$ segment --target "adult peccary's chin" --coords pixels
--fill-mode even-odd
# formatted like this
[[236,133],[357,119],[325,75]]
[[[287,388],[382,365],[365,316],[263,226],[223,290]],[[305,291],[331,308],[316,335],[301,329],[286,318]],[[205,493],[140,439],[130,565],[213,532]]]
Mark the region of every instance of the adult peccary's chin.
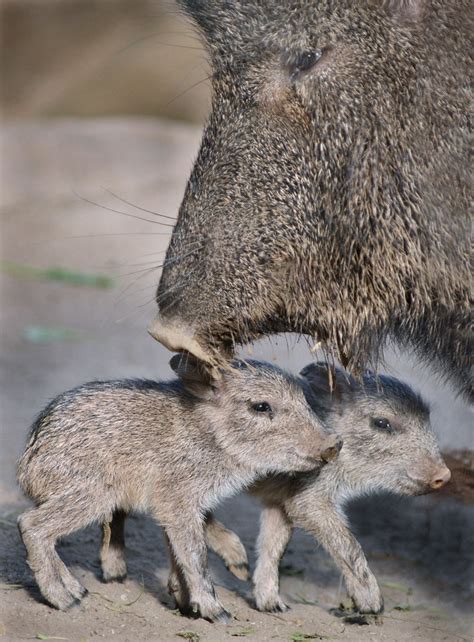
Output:
[[236,345],[279,330],[309,334],[354,373],[378,359],[380,347],[388,337],[412,346],[422,357],[437,364],[465,394],[469,394],[471,295],[470,289],[468,200],[470,191],[467,134],[470,2],[402,1],[283,3],[253,1],[183,2],[204,35],[213,67],[213,106],[167,254],[157,297],[160,314],[150,332],[171,349],[186,349],[211,362],[220,354],[228,355]]

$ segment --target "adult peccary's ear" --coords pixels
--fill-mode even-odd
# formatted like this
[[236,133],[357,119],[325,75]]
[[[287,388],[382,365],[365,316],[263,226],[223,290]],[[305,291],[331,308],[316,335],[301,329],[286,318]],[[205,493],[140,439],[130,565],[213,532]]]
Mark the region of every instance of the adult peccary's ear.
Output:
[[355,379],[342,369],[324,362],[318,362],[309,364],[300,371],[300,375],[308,381],[314,394],[316,395],[320,402],[326,402],[332,405],[335,402],[341,401],[345,393],[351,392],[357,385]]
[[212,45],[222,30],[221,26],[223,22],[222,18],[232,6],[232,3],[227,0],[178,0],[178,4],[183,10],[185,14],[189,16],[199,29],[209,45]]
[[401,22],[416,22],[421,19],[425,3],[425,0],[381,0],[380,5],[381,3],[383,9],[393,18]]
[[217,382],[212,373],[211,369],[204,363],[189,353],[182,352],[173,356],[170,361],[170,366],[183,383],[186,389],[194,396],[201,399],[211,400],[214,396]]

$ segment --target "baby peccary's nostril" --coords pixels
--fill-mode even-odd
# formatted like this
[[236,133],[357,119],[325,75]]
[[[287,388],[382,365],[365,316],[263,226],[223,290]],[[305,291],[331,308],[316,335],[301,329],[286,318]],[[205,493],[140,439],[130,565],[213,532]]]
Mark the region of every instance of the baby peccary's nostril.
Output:
[[321,455],[323,461],[328,462],[334,460],[338,455],[343,445],[343,439],[337,436],[333,444],[324,450]]
[[432,489],[437,490],[443,487],[451,478],[451,474],[450,470],[446,467],[440,471],[434,476],[432,482],[431,480],[430,486]]

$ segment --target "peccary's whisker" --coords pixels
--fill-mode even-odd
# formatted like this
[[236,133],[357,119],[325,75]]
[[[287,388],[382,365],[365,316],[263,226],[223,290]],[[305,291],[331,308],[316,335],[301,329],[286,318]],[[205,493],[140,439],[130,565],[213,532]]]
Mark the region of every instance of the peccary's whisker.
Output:
[[[145,36],[133,41],[127,45],[123,48],[119,49],[116,53],[117,55],[125,52],[129,49],[141,43],[156,37],[156,36],[163,35],[158,32],[156,33]],[[162,41],[155,41],[156,45],[169,47],[182,49],[199,51],[203,51],[203,47],[188,45],[180,45],[171,43],[167,43]]]
[[61,241],[75,239],[85,239],[96,238],[109,237],[132,236],[153,236],[157,235],[162,236],[170,236],[170,232],[126,232],[122,233],[109,233],[86,235],[76,235],[53,238],[45,239],[40,239],[35,241],[31,241],[32,244],[45,243]]
[[[129,273],[122,274],[117,276],[123,277],[130,276],[141,272],[154,271],[162,268],[166,265],[170,265],[174,263],[178,263],[181,260],[190,255],[194,254],[197,250],[197,248],[189,252],[166,261],[166,260],[162,263],[154,266],[150,268],[145,268],[145,269]],[[137,266],[143,265],[147,265],[151,262],[147,262],[140,264],[134,264]],[[132,265],[129,267],[133,267],[133,263]]]
[[104,187],[102,189],[110,195],[122,202],[138,210],[173,221],[176,221],[176,218],[156,212],[146,208],[134,204],[113,192],[109,189]]
[[166,227],[174,228],[174,225],[173,225],[158,221],[154,221],[149,219],[114,209],[105,205],[95,202],[87,198],[82,196],[73,190],[74,194],[83,201],[95,206],[114,213],[121,214],[121,215],[140,220],[153,224],[155,224]]
[[[143,258],[151,256],[157,256],[162,255],[167,253],[168,249],[167,249],[157,252],[153,252],[140,255],[136,258]],[[199,243],[194,246],[191,243],[188,247],[182,248],[185,249],[189,249],[189,247],[193,247],[194,251],[196,251],[202,247],[202,243]]]
[[194,83],[189,87],[177,95],[163,106],[166,107],[170,106],[173,102],[177,100],[187,93],[201,84],[211,79],[212,78],[212,74],[211,74]]
[[[162,293],[158,296],[156,298],[156,302],[159,303],[171,292],[179,289],[187,282],[185,281],[181,281],[173,286],[173,287],[168,288]],[[169,306],[166,306],[163,308],[161,308],[166,310]]]
[[151,267],[152,268],[145,268],[141,270],[134,271],[116,275],[118,279],[119,278],[123,278],[129,276],[133,276],[138,274],[142,274],[143,275],[147,273],[150,273],[157,270],[162,268],[164,264],[159,264],[159,265]]
[[[124,267],[143,267],[153,265],[151,266],[161,267],[164,265],[162,264],[158,264],[160,265],[156,266],[156,261],[152,260],[147,261],[139,263],[125,264],[113,266],[111,266],[111,269],[121,269]],[[122,275],[120,276],[124,276],[126,275]]]
[[[184,250],[188,250],[193,247],[193,251],[196,251],[205,245],[200,241],[196,241],[196,242],[188,244],[188,245],[183,247]],[[139,256],[138,258],[143,258],[149,256],[159,255],[164,254],[169,250],[166,249],[159,252],[157,252],[147,253]],[[184,256],[185,255],[180,255],[180,257]]]

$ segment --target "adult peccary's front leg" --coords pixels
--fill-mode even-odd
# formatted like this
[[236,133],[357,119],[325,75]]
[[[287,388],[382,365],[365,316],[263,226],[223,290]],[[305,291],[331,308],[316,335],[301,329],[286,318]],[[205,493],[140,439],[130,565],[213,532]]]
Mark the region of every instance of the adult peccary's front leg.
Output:
[[328,502],[319,507],[309,504],[300,508],[294,516],[295,524],[303,528],[313,535],[331,556],[343,575],[348,593],[353,600],[357,609],[362,613],[380,613],[383,609],[383,599],[376,579],[370,569],[362,548],[354,536],[350,531],[343,517],[334,504]]
[[177,568],[179,568],[182,574],[178,579],[181,585],[185,585],[189,594],[189,607],[192,613],[200,616],[211,621],[229,621],[230,615],[224,608],[216,596],[214,587],[207,569],[207,549],[204,531],[204,525],[199,515],[186,515],[183,520],[177,520],[172,524],[168,518],[165,529],[170,549],[170,553],[174,558],[172,572],[172,578],[176,577]]
[[286,611],[288,607],[279,596],[279,563],[291,536],[292,524],[282,507],[277,505],[267,505],[262,512],[260,530],[257,543],[258,559],[253,578],[254,586],[254,594],[257,608],[262,611]]

